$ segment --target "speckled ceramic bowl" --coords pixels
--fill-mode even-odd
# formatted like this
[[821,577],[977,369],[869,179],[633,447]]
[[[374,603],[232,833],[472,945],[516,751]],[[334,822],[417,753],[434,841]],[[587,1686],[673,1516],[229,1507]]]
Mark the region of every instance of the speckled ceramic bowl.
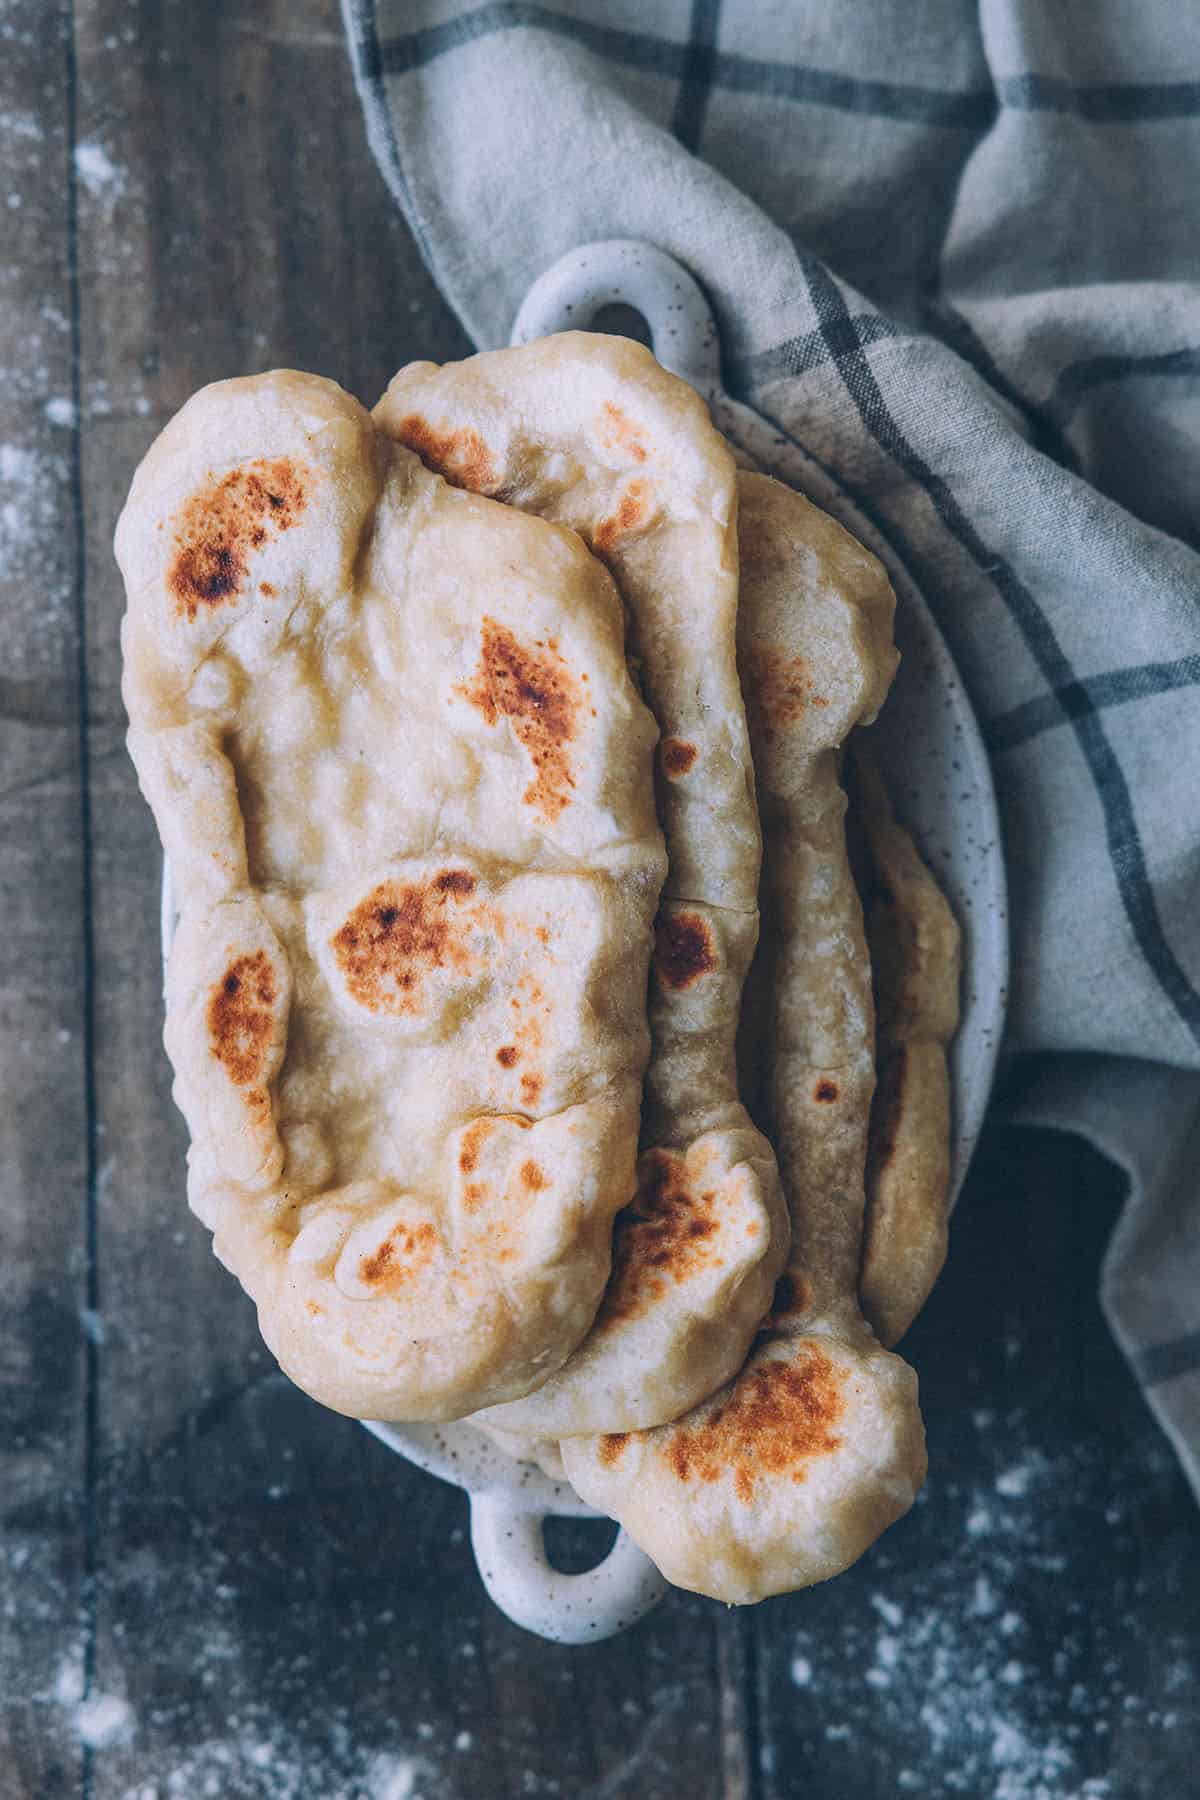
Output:
[[[898,597],[896,632],[903,662],[874,734],[897,806],[947,892],[963,930],[963,1018],[951,1051],[954,1128],[953,1197],[957,1197],[984,1116],[1004,1019],[1008,952],[1005,878],[994,792],[984,748],[968,698],[935,621],[894,552],[827,473],[799,447],[722,391],[716,326],[699,287],[677,263],[653,246],[627,239],[583,246],[562,258],[533,285],[514,323],[513,342],[522,342],[560,330],[589,327],[602,309],[617,302],[633,307],[646,319],[657,360],[701,391],[717,425],[745,456],[801,491],[838,519],[885,563]],[[367,1429],[417,1466],[466,1490],[470,1497],[472,1544],[482,1580],[495,1603],[518,1625],[560,1643],[595,1642],[624,1630],[653,1607],[666,1589],[661,1575],[622,1531],[598,1566],[574,1577],[554,1570],[544,1550],[543,1525],[546,1516],[596,1517],[569,1487],[511,1459],[468,1422],[431,1426],[367,1423]],[[163,869],[163,942],[168,948],[176,920],[168,868]]]

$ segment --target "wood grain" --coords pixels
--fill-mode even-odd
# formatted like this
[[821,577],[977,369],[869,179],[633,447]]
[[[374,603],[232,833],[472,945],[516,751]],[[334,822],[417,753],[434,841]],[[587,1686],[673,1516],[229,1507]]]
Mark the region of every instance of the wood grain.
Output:
[[79,1781],[80,1745],[58,1696],[79,1697],[84,1654],[77,1614],[87,1570],[88,1523],[83,1499],[85,1452],[85,1226],[89,1164],[85,883],[72,408],[73,383],[69,160],[68,10],[27,1],[7,8],[0,66],[0,157],[3,166],[4,256],[0,258],[0,543],[0,1029],[0,1318],[0,1506],[3,1510],[0,1599],[0,1791],[20,1796],[74,1791]]

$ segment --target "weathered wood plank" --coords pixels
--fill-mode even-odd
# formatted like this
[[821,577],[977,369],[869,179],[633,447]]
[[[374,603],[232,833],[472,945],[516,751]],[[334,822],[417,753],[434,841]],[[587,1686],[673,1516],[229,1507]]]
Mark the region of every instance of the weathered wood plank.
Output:
[[117,631],[123,601],[108,542],[133,466],[159,425],[199,384],[231,373],[281,365],[319,368],[370,402],[402,359],[469,350],[426,274],[367,153],[332,0],[247,10],[232,0],[203,7],[78,0],[81,132],[90,179],[80,191],[84,507],[86,511],[97,954],[97,1107],[105,1138],[99,1236],[105,1335],[100,1354],[99,1630],[95,1693],[108,1697],[113,1738],[95,1754],[94,1792],[245,1796],[600,1794],[616,1799],[721,1794],[715,1637],[720,1610],[680,1598],[623,1642],[568,1654],[511,1628],[483,1597],[464,1537],[466,1502],[292,1391],[259,1346],[250,1306],[216,1263],[183,1198],[183,1143],[163,1055],[157,933],[159,861],[151,823],[122,750]]
[[81,1761],[72,1708],[79,1697],[83,1651],[79,1615],[85,1570],[84,1463],[84,1261],[88,1150],[83,833],[79,735],[68,176],[70,103],[66,49],[69,8],[24,0],[5,9],[0,30],[0,216],[4,221],[0,279],[0,920],[0,1318],[0,1725],[0,1789],[14,1800],[74,1789]]

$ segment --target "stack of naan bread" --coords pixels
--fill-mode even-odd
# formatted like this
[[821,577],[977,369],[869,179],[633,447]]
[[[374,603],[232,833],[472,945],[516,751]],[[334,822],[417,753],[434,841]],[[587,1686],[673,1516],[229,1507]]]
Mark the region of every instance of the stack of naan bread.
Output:
[[205,388],[170,422],[138,470],[116,537],[130,602],[123,635],[131,750],[173,868],[182,912],[168,967],[166,1039],[190,1136],[188,1199],[257,1306],[264,1337],[286,1372],[323,1403],[354,1416],[409,1421],[471,1417],[511,1449],[567,1476],[582,1497],[620,1521],[675,1584],[740,1603],[838,1572],[910,1505],[926,1468],[915,1375],[890,1349],[922,1304],[943,1259],[950,1136],[945,1048],[957,1024],[958,929],[868,759],[846,743],[881,707],[895,668],[892,594],[881,566],[836,523],[779,483],[739,469],[696,394],[628,340],[571,333],[452,365],[404,367],[372,415],[330,381],[286,371]]

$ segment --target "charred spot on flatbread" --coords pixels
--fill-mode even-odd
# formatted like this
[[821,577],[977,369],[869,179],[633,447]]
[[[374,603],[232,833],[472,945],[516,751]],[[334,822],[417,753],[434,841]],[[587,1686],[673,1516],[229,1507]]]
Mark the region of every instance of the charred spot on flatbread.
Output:
[[356,906],[330,942],[349,994],[370,1013],[409,1014],[419,1011],[422,980],[433,969],[449,969],[466,976],[472,969],[479,954],[472,941],[476,933],[473,911],[463,914],[462,905],[474,893],[475,879],[467,870],[445,870],[426,882],[388,881],[380,884]]
[[479,493],[488,493],[495,487],[497,478],[491,452],[479,432],[472,427],[440,428],[418,414],[410,413],[401,418],[394,427],[394,435],[420,457],[425,466],[438,473],[451,485]]
[[768,1360],[752,1364],[740,1376],[727,1397],[694,1426],[679,1426],[670,1437],[666,1451],[674,1474],[683,1483],[693,1477],[711,1483],[732,1472],[736,1496],[745,1503],[751,1503],[758,1475],[787,1475],[796,1484],[805,1480],[810,1462],[841,1447],[842,1439],[833,1432],[845,1412],[843,1375],[821,1348],[809,1343],[796,1361]]
[[167,583],[177,613],[193,622],[202,610],[235,600],[247,587],[251,554],[296,524],[305,509],[314,473],[293,458],[282,457],[245,463],[219,478],[212,478],[186,500],[174,519],[175,553],[167,573]]
[[507,719],[534,766],[534,776],[522,797],[546,822],[553,822],[569,804],[575,784],[570,751],[577,734],[581,699],[579,685],[552,637],[525,642],[493,618],[485,615],[482,621],[480,661],[473,679],[459,691],[493,726],[502,718]]
[[265,949],[236,958],[210,992],[206,1020],[212,1052],[236,1086],[249,1086],[259,1079],[268,1058],[274,1032],[274,1008],[278,995],[276,974]]
[[359,1277],[377,1293],[395,1292],[408,1280],[431,1262],[437,1247],[438,1235],[434,1225],[426,1221],[414,1226],[397,1223],[374,1251],[363,1257],[359,1266]]
[[785,649],[767,645],[757,647],[744,655],[744,665],[747,707],[755,734],[770,743],[777,732],[795,725],[811,707],[826,707],[829,700],[818,692],[811,661],[803,655],[789,655]]
[[688,989],[720,966],[712,931],[700,913],[680,912],[659,917],[655,927],[654,967],[661,983],[672,991]]
[[613,1270],[597,1322],[597,1328],[639,1314],[661,1297],[669,1282],[682,1283],[714,1256],[713,1240],[720,1235],[716,1190],[690,1177],[685,1158],[660,1148],[644,1154],[639,1164],[637,1196],[618,1217],[614,1229]]
[[641,530],[650,522],[654,509],[653,497],[648,484],[639,478],[628,482],[621,494],[613,513],[599,520],[592,530],[592,545],[597,554],[603,555],[614,550],[620,539]]
[[672,780],[680,779],[690,771],[697,759],[698,751],[695,745],[677,738],[670,737],[664,739],[660,746],[660,761],[665,775]]

